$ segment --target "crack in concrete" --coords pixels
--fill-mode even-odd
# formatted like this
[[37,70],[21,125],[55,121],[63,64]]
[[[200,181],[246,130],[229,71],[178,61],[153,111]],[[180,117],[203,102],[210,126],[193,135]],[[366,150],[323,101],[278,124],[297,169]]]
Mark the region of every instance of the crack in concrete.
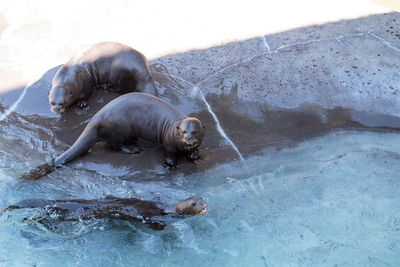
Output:
[[195,83],[193,83],[179,76],[174,75],[169,73],[165,73],[157,71],[155,71],[153,70],[152,72],[164,75],[166,75],[172,78],[181,80],[182,81],[191,85],[191,86],[195,86]]
[[[190,85],[191,88],[195,87],[196,85],[193,83],[183,78],[169,73],[165,73],[157,71],[152,70],[153,73],[155,73],[163,75],[171,78],[180,80]],[[173,90],[183,95],[187,95],[184,92],[176,88],[170,87]]]
[[6,119],[17,107],[19,103],[23,100],[24,96],[25,96],[28,89],[37,79],[33,78],[35,79],[31,79],[31,80],[24,88],[18,99],[6,110],[2,113],[0,115],[0,121],[2,121]]
[[228,143],[235,151],[241,160],[243,161],[244,159],[242,155],[239,150],[234,143],[227,135],[224,129],[223,129],[217,116],[206,99],[204,94],[201,89],[197,86],[194,86],[191,93],[192,97],[198,96],[203,101],[206,106],[208,111],[211,115],[213,118],[215,122],[217,131],[219,132],[223,139],[225,139]]
[[[317,42],[323,42],[336,40],[337,42],[342,43],[341,39],[358,36],[365,36],[369,35],[382,42],[386,46],[391,49],[395,50],[395,51],[400,53],[400,49],[394,46],[389,42],[373,33],[372,34],[372,30],[367,32],[346,34],[341,34],[338,36],[330,38],[316,39],[309,40],[304,42],[297,42],[280,46],[276,49],[272,50],[267,41],[265,35],[259,36],[266,50],[259,54],[246,58],[242,60],[229,65],[222,68],[200,81],[196,83],[191,82],[180,77],[168,73],[169,76],[175,79],[179,79],[191,85],[191,87],[198,86],[220,73],[228,69],[239,65],[252,60],[255,58],[268,54],[277,53],[282,50],[291,47],[299,45],[305,45]],[[162,74],[166,74],[158,72],[158,73]]]
[[315,42],[319,42],[336,40],[340,43],[339,39],[351,36],[360,36],[368,34],[369,33],[362,33],[358,34],[354,34],[342,35],[332,38],[320,39],[315,39],[304,42],[298,42],[290,44],[284,45],[279,46],[277,49],[273,50],[272,51],[266,40],[265,36],[260,37],[263,42],[265,47],[267,51],[264,52],[245,59],[227,66],[215,72],[204,79],[198,82],[197,85],[199,85],[204,82],[216,75],[230,68],[252,60],[255,58],[268,54],[277,53],[281,50],[290,47],[298,45],[304,45],[309,44]]
[[232,67],[237,66],[244,63],[252,60],[257,57],[259,57],[263,55],[271,53],[267,51],[260,54],[258,54],[254,56],[250,57],[240,61],[227,66],[221,69],[210,75],[204,79],[198,82],[197,85],[199,85],[204,82],[216,75]]
[[369,31],[368,33],[375,38],[379,40],[385,45],[391,49],[395,50],[396,52],[400,53],[400,49],[394,46],[389,42],[387,41],[383,38],[373,33],[371,32],[373,31]]
[[263,35],[260,37],[268,53],[269,51],[270,53],[271,49],[266,39],[265,35]]
[[245,59],[227,66],[221,69],[210,75],[204,79],[198,82],[197,85],[199,85],[207,80],[231,67],[237,66],[243,63],[250,61],[255,58],[268,54],[277,53],[281,50],[287,48],[294,46],[301,45],[306,45],[312,43],[319,42],[323,42],[335,40],[342,44],[341,39],[350,37],[359,36],[365,36],[369,35],[381,41],[388,47],[400,53],[400,49],[399,49],[392,45],[387,41],[380,37],[372,33],[372,31],[368,31],[368,32],[348,34],[342,34],[338,36],[330,38],[318,39],[313,39],[308,41],[302,42],[297,42],[285,45],[281,45],[276,49],[272,51],[266,40],[265,34],[260,37],[267,51],[264,52]]
[[280,46],[276,49],[270,52],[272,53],[276,53],[283,49],[294,46],[301,45],[306,45],[311,43],[320,42],[331,41],[335,40],[340,43],[341,43],[340,39],[356,36],[364,36],[369,34],[369,32],[365,33],[349,34],[342,34],[336,37],[319,39],[313,39],[308,41],[302,42],[296,42],[291,44],[283,45]]

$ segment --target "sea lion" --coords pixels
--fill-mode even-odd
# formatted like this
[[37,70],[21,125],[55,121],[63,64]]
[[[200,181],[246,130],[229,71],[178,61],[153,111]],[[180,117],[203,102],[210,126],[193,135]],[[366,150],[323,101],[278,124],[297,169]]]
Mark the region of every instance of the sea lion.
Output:
[[202,125],[199,119],[187,116],[166,102],[158,98],[148,94],[142,93],[129,93],[118,97],[105,106],[93,116],[82,133],[74,144],[65,152],[55,159],[54,164],[56,167],[71,161],[89,150],[94,144],[100,141],[106,142],[115,150],[120,150],[127,146],[136,144],[138,138],[157,143],[164,147],[166,154],[166,165],[172,167],[176,165],[176,153],[181,152],[187,154],[189,158],[194,160],[199,157],[197,148],[201,143],[204,135]]
[[[23,175],[20,180],[36,180],[45,175],[52,172],[54,168],[69,162],[88,151],[94,144],[101,141],[105,142],[115,150],[119,150],[124,149],[128,146],[136,146],[139,138],[162,145],[165,151],[166,156],[165,165],[171,168],[176,168],[176,154],[181,153],[185,154],[190,160],[195,160],[200,157],[198,148],[202,141],[204,134],[203,126],[198,118],[189,117],[166,102],[157,97],[148,94],[135,92],[126,94],[118,97],[110,102],[95,114],[89,122],[79,137],[70,148],[59,156],[50,164],[41,165],[30,172]],[[134,149],[133,153],[137,153],[138,149]]]
[[166,206],[162,204],[148,201],[141,200],[136,198],[120,198],[109,196],[105,198],[85,200],[86,199],[58,200],[34,199],[24,200],[14,205],[8,207],[3,211],[10,211],[15,209],[30,208],[41,208],[44,212],[39,216],[29,218],[29,221],[47,223],[49,223],[44,221],[52,218],[59,222],[62,221],[70,221],[100,219],[112,219],[132,221],[139,221],[148,224],[150,228],[157,230],[161,230],[168,224],[180,218],[187,216],[204,215],[207,211],[207,204],[202,198],[197,196],[188,198],[181,201],[177,204],[172,206]]
[[48,96],[52,112],[59,113],[64,112],[66,108],[80,101],[86,100],[92,92],[95,87],[101,85],[111,85],[115,92],[124,94],[135,91],[145,92],[153,95],[157,95],[152,76],[147,60],[143,54],[126,45],[112,42],[106,42],[93,45],[86,49],[75,55],[57,71],[52,81],[52,87]]

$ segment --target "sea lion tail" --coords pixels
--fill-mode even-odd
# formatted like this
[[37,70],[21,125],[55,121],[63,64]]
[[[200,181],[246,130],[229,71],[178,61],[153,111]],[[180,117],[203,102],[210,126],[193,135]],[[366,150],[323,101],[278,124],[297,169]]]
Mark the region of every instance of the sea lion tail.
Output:
[[59,156],[54,160],[54,166],[57,167],[61,165],[69,162],[86,152],[99,140],[96,127],[94,127],[89,123],[86,127],[82,133],[72,146],[66,151]]
[[34,181],[39,179],[48,174],[52,173],[55,169],[61,165],[66,163],[74,159],[85,152],[89,150],[89,148],[95,144],[98,140],[96,129],[92,127],[87,126],[83,132],[76,141],[67,151],[63,153],[50,163],[46,163],[41,165],[30,171],[22,175],[18,180],[27,181]]

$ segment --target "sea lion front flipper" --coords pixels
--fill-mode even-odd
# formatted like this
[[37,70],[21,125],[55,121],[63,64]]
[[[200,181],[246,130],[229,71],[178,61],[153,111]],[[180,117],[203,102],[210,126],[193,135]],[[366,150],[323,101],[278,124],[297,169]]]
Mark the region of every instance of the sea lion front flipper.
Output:
[[187,154],[187,158],[190,160],[194,161],[202,158],[202,157],[201,153],[200,155],[198,149],[196,149],[192,151]]
[[177,164],[176,157],[176,150],[172,149],[174,148],[166,147],[168,148],[165,148],[165,157],[164,167],[175,170],[176,168],[176,162]]
[[47,163],[46,163],[36,167],[36,168],[32,170],[27,173],[23,174],[18,180],[29,181],[34,181],[39,179],[48,174],[53,172],[55,169],[54,164],[50,165]]
[[164,167],[175,170],[176,168],[176,161],[175,157],[171,157],[167,156],[165,160]]
[[87,102],[88,101],[82,100],[80,100],[75,104],[74,109],[75,113],[79,116],[85,115],[87,111],[90,111],[90,107]]

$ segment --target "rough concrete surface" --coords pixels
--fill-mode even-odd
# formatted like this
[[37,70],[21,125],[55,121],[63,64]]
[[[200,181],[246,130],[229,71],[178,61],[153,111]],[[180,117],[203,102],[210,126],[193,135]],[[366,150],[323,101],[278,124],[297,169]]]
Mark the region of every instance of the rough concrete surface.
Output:
[[[260,102],[276,108],[296,108],[305,103],[317,104],[325,108],[333,108],[337,106],[368,112],[386,114],[396,116],[400,115],[400,100],[399,91],[400,77],[399,73],[400,45],[400,23],[399,12],[390,14],[374,15],[364,18],[318,26],[313,26],[261,37],[202,51],[192,51],[176,56],[171,56],[158,60],[174,75],[195,83],[207,94],[229,94],[232,88],[238,88],[237,93],[240,100]],[[186,58],[192,67],[182,63],[182,58]],[[243,46],[247,48],[247,55],[243,57]],[[198,78],[193,78],[193,72]],[[228,59],[235,61],[231,64]],[[212,64],[213,59],[216,63]]]

